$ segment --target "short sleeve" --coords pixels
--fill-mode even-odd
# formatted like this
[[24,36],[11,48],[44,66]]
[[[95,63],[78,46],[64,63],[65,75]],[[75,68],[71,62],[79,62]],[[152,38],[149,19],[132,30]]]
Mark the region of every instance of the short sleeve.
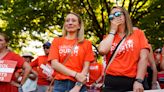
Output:
[[92,50],[92,45],[90,41],[87,41],[87,48],[85,56],[85,61],[93,61],[94,59],[94,54]]
[[54,39],[50,48],[50,51],[48,57],[48,61],[50,61],[54,59],[58,59],[59,61],[59,46],[58,48],[59,44],[59,38],[54,38]]
[[20,55],[16,54],[13,53],[13,57],[12,55],[13,59],[13,60],[17,61],[17,66],[18,68],[22,68],[23,64],[24,64],[24,60]]
[[141,49],[145,49],[145,48],[150,50],[150,45],[149,47],[148,41],[143,31],[139,30],[139,35],[140,47]]
[[37,67],[38,65],[38,58],[35,59],[35,60],[30,63],[31,67]]

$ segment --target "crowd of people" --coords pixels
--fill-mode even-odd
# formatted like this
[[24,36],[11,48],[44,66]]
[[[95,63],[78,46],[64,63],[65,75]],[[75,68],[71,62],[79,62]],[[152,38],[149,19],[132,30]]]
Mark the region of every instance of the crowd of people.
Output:
[[[5,71],[7,76],[8,71],[3,69],[8,69],[10,67],[3,67],[3,65],[7,65],[11,62],[16,62],[10,81],[0,80],[0,92],[125,92],[127,91],[142,92],[146,90],[164,88],[164,46],[153,50],[142,30],[136,27],[133,27],[131,19],[129,14],[125,8],[117,6],[114,6],[111,10],[109,17],[110,23],[109,25],[110,27],[108,35],[105,35],[103,40],[99,43],[98,49],[92,46],[92,42],[84,38],[84,26],[83,21],[78,14],[71,12],[66,15],[64,22],[62,32],[62,37],[55,37],[52,43],[47,42],[42,45],[45,54],[34,59],[33,55],[29,53],[25,53],[21,56],[8,49],[8,45],[9,39],[7,35],[0,33],[0,62],[1,66],[0,73],[1,77]],[[98,62],[100,56],[104,56],[103,63]]]

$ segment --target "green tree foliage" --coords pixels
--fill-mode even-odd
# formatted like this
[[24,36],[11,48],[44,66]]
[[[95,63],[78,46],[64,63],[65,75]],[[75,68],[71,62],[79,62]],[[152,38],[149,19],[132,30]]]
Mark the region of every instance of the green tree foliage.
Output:
[[[9,35],[12,38],[10,46],[19,50],[22,45],[18,43],[26,43],[26,38],[29,37],[34,40],[38,40],[42,41],[46,40],[42,38],[41,34],[46,32],[48,33],[47,37],[52,36],[52,37],[56,36],[60,36],[61,35],[56,35],[54,34],[54,30],[61,32],[62,27],[64,20],[64,18],[68,12],[72,11],[77,13],[81,16],[84,21],[85,25],[85,34],[86,38],[91,39],[94,45],[99,44],[99,42],[103,39],[103,35],[107,34],[110,27],[109,25],[109,21],[108,16],[109,16],[111,7],[117,3],[112,1],[117,1],[117,2],[120,6],[124,6],[129,12],[131,16],[133,23],[133,25],[143,29],[145,33],[151,44],[153,44],[153,47],[156,47],[164,43],[163,21],[164,15],[164,10],[163,12],[164,3],[160,0],[1,0],[0,3],[0,31],[2,31]],[[27,34],[23,34],[21,33],[26,32]]]

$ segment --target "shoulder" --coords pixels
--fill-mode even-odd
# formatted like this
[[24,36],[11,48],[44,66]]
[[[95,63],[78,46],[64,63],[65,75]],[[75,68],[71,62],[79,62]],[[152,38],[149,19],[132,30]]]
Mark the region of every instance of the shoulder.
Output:
[[52,44],[56,44],[61,42],[65,40],[65,38],[63,37],[55,37],[52,42]]
[[135,34],[144,34],[144,31],[140,29],[137,27],[133,27],[133,30]]
[[15,52],[10,51],[8,54],[9,56],[15,59],[23,59],[20,55],[15,53]]
[[11,60],[19,62],[24,62],[23,56],[22,58],[19,54],[17,54],[14,52],[11,51],[7,54],[6,59],[7,60]]
[[64,40],[64,37],[54,37],[53,42],[60,41],[60,40]]
[[43,58],[47,58],[49,56],[43,55],[39,56],[38,55],[38,59]]
[[83,43],[86,44],[92,44],[91,41],[90,41],[86,39],[84,39]]
[[83,42],[78,43],[83,45],[83,46],[88,48],[88,47],[92,46],[92,45],[91,41],[90,41],[86,39],[84,39]]

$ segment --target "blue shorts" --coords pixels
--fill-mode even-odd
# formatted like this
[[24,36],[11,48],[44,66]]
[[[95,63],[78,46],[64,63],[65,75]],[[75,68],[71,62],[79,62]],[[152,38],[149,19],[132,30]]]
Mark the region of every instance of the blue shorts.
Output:
[[[74,81],[68,80],[55,80],[54,85],[54,87],[53,92],[68,92],[74,87],[75,83]],[[87,89],[85,85],[83,85],[80,91],[81,92],[87,92]]]

